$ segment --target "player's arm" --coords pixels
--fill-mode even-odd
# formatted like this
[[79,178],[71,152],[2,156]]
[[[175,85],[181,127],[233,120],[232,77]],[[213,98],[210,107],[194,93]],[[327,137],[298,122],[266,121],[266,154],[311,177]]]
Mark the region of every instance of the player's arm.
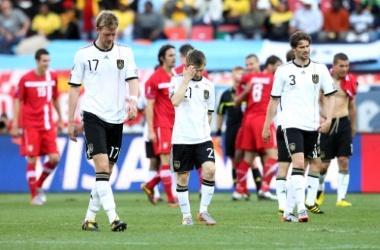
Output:
[[156,137],[153,124],[154,110],[154,106],[155,100],[153,99],[147,99],[146,114],[146,119],[148,126],[148,132],[149,140],[154,141],[156,141]]
[[59,102],[60,101],[56,98],[54,99],[53,100],[53,105],[57,113],[58,117],[58,127],[61,129],[63,129],[62,115],[61,108]]
[[19,134],[19,122],[20,106],[20,102],[19,98],[16,97],[14,100],[13,105],[13,115],[12,126],[10,132],[11,135],[14,136],[18,136]]
[[246,84],[244,89],[242,93],[240,95],[236,95],[234,98],[235,105],[240,105],[245,99],[246,101],[246,98],[248,94],[251,90],[252,85],[248,84]]
[[280,98],[278,97],[274,97],[272,96],[269,102],[265,119],[265,121],[263,126],[262,137],[264,140],[268,140],[270,137],[271,136],[270,131],[270,125],[272,122],[277,112],[277,108],[279,104]]
[[337,91],[334,86],[332,77],[331,76],[326,66],[324,66],[321,71],[322,75],[322,89],[325,97],[324,98],[324,103],[326,119],[322,121],[320,125],[319,132],[324,133],[328,133],[329,130],[331,125],[334,110],[335,104],[335,94]]
[[135,118],[137,115],[137,104],[139,93],[139,84],[138,79],[134,77],[127,80],[127,81],[129,88],[129,94],[128,101],[129,105],[128,118],[131,119]]
[[68,135],[71,140],[76,141],[77,133],[76,129],[75,114],[76,109],[80,95],[80,86],[72,85],[71,86],[69,90],[69,101],[68,120],[69,124],[68,125]]
[[349,99],[348,110],[349,108],[349,115],[351,126],[351,131],[352,137],[354,137],[356,132],[356,112],[357,114],[356,107],[356,98],[354,97]]
[[174,106],[178,106],[183,100],[185,98],[185,94],[188,87],[190,81],[194,76],[196,71],[193,65],[189,65],[189,66],[184,68],[182,81],[171,97],[171,101]]

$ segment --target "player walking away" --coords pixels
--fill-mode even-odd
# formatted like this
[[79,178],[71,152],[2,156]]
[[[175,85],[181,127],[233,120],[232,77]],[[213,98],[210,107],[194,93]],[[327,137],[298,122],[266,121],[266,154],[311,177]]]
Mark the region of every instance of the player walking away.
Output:
[[[336,97],[335,105],[333,109],[333,116],[332,125],[328,133],[321,136],[321,152],[322,164],[321,171],[322,187],[323,185],[325,175],[332,159],[338,156],[338,165],[339,169],[338,178],[337,199],[336,206],[341,207],[348,207],[353,205],[346,200],[347,191],[349,182],[349,158],[352,154],[352,138],[354,137],[356,129],[356,111],[355,98],[357,86],[357,81],[355,77],[349,73],[349,60],[346,54],[342,53],[339,53],[334,56],[332,70],[331,74],[338,90]],[[317,203],[322,204],[324,195],[322,194],[323,189],[319,190],[319,197],[317,197]],[[325,98],[322,98],[323,109],[322,112],[322,116],[326,116],[327,108],[325,105]]]
[[241,161],[243,151],[235,148],[235,144],[237,133],[241,125],[243,115],[241,105],[235,105],[234,98],[238,90],[239,84],[240,84],[244,69],[239,66],[232,69],[232,74],[233,86],[224,91],[221,96],[217,111],[217,130],[216,135],[221,137],[222,133],[223,118],[226,117],[226,128],[224,136],[224,151],[227,156],[232,162],[232,173],[234,188],[236,183],[236,164]]
[[75,112],[80,94],[80,87],[83,82],[85,90],[81,105],[86,144],[86,151],[88,159],[93,159],[96,173],[96,182],[92,189],[88,209],[82,226],[82,230],[91,231],[99,230],[95,218],[101,206],[106,212],[112,231],[124,231],[128,225],[120,219],[117,213],[112,189],[109,180],[114,165],[117,161],[122,141],[123,123],[127,117],[126,112],[126,100],[128,100],[128,118],[134,118],[137,113],[137,98],[139,90],[137,76],[137,71],[132,50],[127,47],[115,43],[118,21],[117,17],[110,11],[101,11],[96,19],[96,29],[98,33],[97,39],[91,44],[77,51],[74,58],[74,64],[69,82],[71,86],[69,92],[69,118],[68,135],[71,140],[76,141],[77,131],[74,121]]
[[282,63],[281,59],[276,56],[269,56],[265,63],[265,68],[263,72],[250,73],[243,76],[242,82],[246,85],[245,90],[236,99],[237,103],[243,100],[247,100],[247,107],[244,115],[244,119],[242,127],[242,137],[241,146],[244,151],[244,159],[241,164],[241,171],[238,172],[238,181],[236,187],[236,192],[240,194],[247,192],[246,177],[249,168],[254,168],[253,163],[254,157],[258,155],[262,156],[264,162],[263,167],[263,178],[261,187],[257,187],[259,199],[264,198],[272,200],[276,200],[276,196],[270,193],[269,189],[269,185],[272,179],[275,175],[278,167],[277,160],[277,153],[275,135],[275,128],[274,124],[270,124],[272,136],[270,140],[264,142],[261,136],[262,131],[268,104],[270,99],[270,93],[273,83],[273,75],[277,68]]
[[[291,62],[279,67],[276,72],[268,110],[263,129],[263,138],[267,140],[271,137],[270,130],[270,125],[276,112],[281,97],[281,124],[287,148],[292,160],[293,167],[290,179],[289,187],[295,195],[299,222],[308,222],[308,216],[305,204],[310,211],[316,210],[315,200],[318,187],[319,172],[311,168],[308,177],[308,195],[305,202],[305,184],[304,171],[305,159],[310,162],[312,166],[320,164],[319,136],[319,132],[326,133],[330,128],[332,116],[332,110],[335,99],[334,95],[336,91],[334,87],[333,81],[325,65],[315,62],[310,59],[310,46],[311,40],[310,36],[303,32],[296,32],[290,38],[290,44],[295,54],[295,59]],[[320,120],[319,94],[321,89],[326,97],[326,107],[328,107],[325,120]],[[291,211],[284,211],[284,217],[288,216]]]
[[174,207],[178,206],[172,191],[172,176],[169,165],[169,157],[171,146],[171,139],[174,122],[174,108],[169,97],[169,89],[171,85],[172,70],[175,65],[175,48],[171,45],[165,45],[160,48],[158,55],[158,58],[160,66],[154,72],[145,84],[145,95],[147,99],[147,104],[146,113],[148,128],[148,138],[153,142],[154,154],[160,156],[161,166],[158,173],[148,182],[141,186],[142,190],[147,194],[149,201],[153,204],[155,204],[154,197],[154,187],[161,181],[162,181],[167,197],[167,202],[170,207]]
[[189,173],[193,168],[201,166],[202,170],[201,199],[198,220],[208,225],[213,225],[217,223],[208,212],[208,207],[211,202],[214,193],[215,181],[215,159],[210,127],[211,115],[214,110],[215,102],[214,84],[202,75],[206,62],[205,56],[201,51],[193,50],[187,54],[186,66],[182,76],[177,76],[172,78],[172,82],[174,86],[172,93],[171,100],[175,108],[175,119],[172,140],[171,165],[173,169],[177,174],[177,192],[180,208],[183,216],[182,225],[193,225],[190,208],[188,188],[189,177]]
[[[19,82],[17,94],[15,100],[14,117],[11,132],[13,136],[18,136],[22,128],[22,140],[20,153],[27,158],[26,175],[31,196],[31,205],[43,205],[46,201],[46,197],[43,191],[42,186],[47,177],[54,171],[60,159],[56,143],[57,133],[57,127],[53,120],[53,105],[56,110],[58,115],[58,125],[62,127],[61,113],[58,100],[57,82],[57,76],[49,70],[50,60],[49,52],[45,49],[40,49],[35,52],[36,69],[29,72],[22,76]],[[48,159],[43,165],[43,171],[37,180],[35,172],[37,157],[47,155]]]

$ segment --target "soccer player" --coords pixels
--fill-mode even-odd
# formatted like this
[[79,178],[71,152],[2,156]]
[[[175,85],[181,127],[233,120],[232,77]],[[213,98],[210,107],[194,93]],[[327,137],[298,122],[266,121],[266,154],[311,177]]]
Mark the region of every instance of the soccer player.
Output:
[[96,221],[96,215],[101,207],[105,210],[112,231],[125,231],[128,225],[120,219],[117,213],[112,189],[109,180],[114,165],[118,158],[122,141],[123,124],[126,118],[126,100],[128,100],[128,118],[136,118],[139,86],[138,87],[137,72],[132,49],[115,43],[118,24],[118,18],[110,11],[101,11],[96,18],[96,28],[98,35],[97,39],[89,45],[80,49],[76,52],[69,82],[70,86],[69,95],[69,118],[68,137],[75,142],[78,131],[74,122],[75,114],[80,93],[80,87],[83,82],[85,92],[81,104],[82,116],[86,146],[86,153],[88,158],[94,161],[96,176],[96,182],[92,189],[88,209],[82,226],[82,230],[91,231],[99,230]]
[[275,135],[275,128],[274,124],[271,124],[271,140],[264,142],[261,136],[262,131],[268,104],[270,99],[270,92],[272,88],[273,80],[273,75],[277,68],[282,63],[281,59],[276,56],[271,56],[266,59],[264,71],[251,73],[244,75],[242,81],[246,86],[245,90],[236,99],[237,103],[243,100],[247,100],[247,107],[244,116],[244,121],[242,127],[242,137],[241,146],[244,151],[244,158],[240,166],[243,171],[239,171],[236,192],[241,193],[246,192],[246,183],[244,180],[247,172],[250,167],[254,168],[253,163],[254,157],[258,155],[262,156],[264,161],[263,168],[263,179],[261,187],[257,187],[258,191],[258,197],[272,200],[276,200],[276,197],[269,192],[269,185],[277,170],[277,155]]
[[[357,79],[351,74],[349,74],[349,59],[345,53],[339,53],[334,56],[331,74],[338,90],[336,97],[335,105],[333,109],[333,116],[332,125],[328,133],[321,136],[321,156],[322,160],[321,177],[324,177],[330,164],[331,160],[337,157],[339,170],[338,176],[337,199],[336,206],[341,207],[349,207],[353,205],[350,202],[346,200],[347,191],[349,182],[349,158],[352,154],[352,138],[354,137],[356,129],[356,111],[355,98],[357,86]],[[322,116],[326,116],[327,108],[325,105],[325,98],[322,98],[323,109],[322,110]],[[323,199],[323,194],[320,194],[320,198],[316,200],[321,204]]]
[[171,165],[173,169],[177,174],[177,192],[180,208],[183,216],[182,225],[193,225],[190,207],[188,190],[189,172],[195,167],[202,167],[201,199],[198,220],[208,225],[215,225],[216,221],[211,216],[208,212],[208,207],[211,202],[214,193],[215,183],[215,160],[213,144],[211,138],[211,134],[210,123],[215,104],[215,92],[213,83],[202,75],[206,62],[205,56],[201,51],[193,50],[187,54],[185,70],[183,72],[183,76],[177,76],[172,78],[172,82],[174,86],[172,93],[171,100],[175,108],[175,119],[172,140],[172,152]]
[[[53,105],[58,115],[58,126],[62,126],[61,112],[58,100],[57,82],[57,76],[49,70],[50,60],[49,52],[45,49],[40,49],[35,52],[36,69],[30,71],[21,77],[18,86],[18,91],[16,95],[15,104],[14,116],[11,133],[12,135],[17,136],[22,128],[21,155],[26,156],[27,164],[26,175],[31,196],[31,205],[41,205],[46,201],[46,197],[42,189],[42,186],[47,177],[54,171],[60,159],[56,143],[57,133],[57,127],[53,120]],[[35,167],[38,157],[48,155],[48,160],[43,165],[43,171],[38,179],[36,179]]]
[[[288,151],[291,156],[293,167],[290,179],[289,188],[293,190],[296,200],[299,222],[308,222],[308,216],[305,204],[311,211],[315,205],[315,199],[318,187],[319,172],[309,171],[308,180],[308,196],[305,202],[305,181],[304,174],[305,156],[312,165],[320,165],[319,132],[326,133],[330,128],[332,117],[332,109],[334,105],[336,90],[326,65],[315,62],[310,59],[310,49],[311,39],[309,35],[303,32],[295,32],[290,38],[290,43],[295,55],[295,59],[291,62],[279,67],[276,72],[270,101],[263,129],[263,138],[267,140],[271,137],[270,126],[276,112],[281,97],[281,124],[283,133]],[[319,94],[321,89],[326,97],[326,103],[327,111],[325,120],[320,120]],[[290,211],[285,211],[284,216],[287,216]]]
[[145,84],[145,94],[147,101],[146,113],[148,128],[148,137],[153,143],[154,151],[155,155],[160,155],[161,166],[158,173],[149,181],[141,186],[142,190],[147,194],[149,201],[153,204],[155,204],[154,197],[154,187],[161,181],[162,181],[167,197],[167,202],[170,207],[174,207],[178,206],[172,191],[172,176],[169,165],[169,158],[171,146],[171,139],[174,122],[174,108],[169,97],[169,89],[171,85],[172,71],[175,65],[175,50],[174,46],[168,44],[161,47],[158,54],[158,60],[160,65],[154,72]]
[[244,71],[243,67],[238,66],[232,70],[232,74],[233,86],[224,91],[221,96],[217,111],[217,130],[216,135],[221,136],[222,132],[223,118],[226,117],[226,128],[224,138],[224,147],[225,153],[232,163],[232,174],[234,187],[236,183],[236,164],[241,161],[243,153],[240,149],[235,149],[235,144],[237,133],[241,125],[243,114],[241,105],[235,105],[234,98],[238,90],[239,85]]

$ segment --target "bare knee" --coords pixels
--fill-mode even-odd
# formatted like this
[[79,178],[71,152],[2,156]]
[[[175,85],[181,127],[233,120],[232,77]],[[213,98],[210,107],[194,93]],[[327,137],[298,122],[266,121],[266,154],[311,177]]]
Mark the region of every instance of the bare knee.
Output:
[[177,184],[181,186],[186,186],[188,185],[189,173],[190,172],[185,172],[181,173],[177,173]]
[[50,163],[55,165],[58,164],[59,160],[60,160],[60,158],[58,154],[50,154],[48,158],[49,158],[49,161]]
[[342,172],[348,172],[349,160],[347,157],[338,157],[338,161],[339,171]]
[[215,166],[214,162],[209,161],[202,164],[202,175],[203,179],[211,181],[214,181],[215,179]]

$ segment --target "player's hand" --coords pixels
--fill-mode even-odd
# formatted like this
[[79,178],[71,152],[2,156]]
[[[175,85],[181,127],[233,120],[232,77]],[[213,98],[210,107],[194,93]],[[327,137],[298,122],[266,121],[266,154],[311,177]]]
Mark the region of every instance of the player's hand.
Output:
[[78,131],[75,123],[69,123],[68,128],[68,135],[69,139],[75,142],[77,142]]
[[57,122],[57,126],[59,134],[60,133],[62,133],[65,127],[64,128],[64,124],[62,120],[63,119],[59,119]]
[[271,136],[270,130],[268,126],[264,126],[263,129],[262,134],[262,138],[264,141],[265,142],[269,141]]
[[328,119],[321,119],[320,127],[319,127],[318,131],[321,133],[328,133],[330,129],[331,125],[331,123],[332,121]]
[[157,139],[155,131],[153,129],[149,129],[148,132],[148,139],[153,142],[156,142]]
[[194,78],[196,71],[194,65],[189,65],[184,68],[183,73],[184,79],[188,82],[192,79]]
[[129,120],[133,119],[137,117],[137,103],[133,100],[128,100],[128,120]]
[[356,128],[357,127],[351,126],[351,131],[352,139],[355,137],[356,133]]

